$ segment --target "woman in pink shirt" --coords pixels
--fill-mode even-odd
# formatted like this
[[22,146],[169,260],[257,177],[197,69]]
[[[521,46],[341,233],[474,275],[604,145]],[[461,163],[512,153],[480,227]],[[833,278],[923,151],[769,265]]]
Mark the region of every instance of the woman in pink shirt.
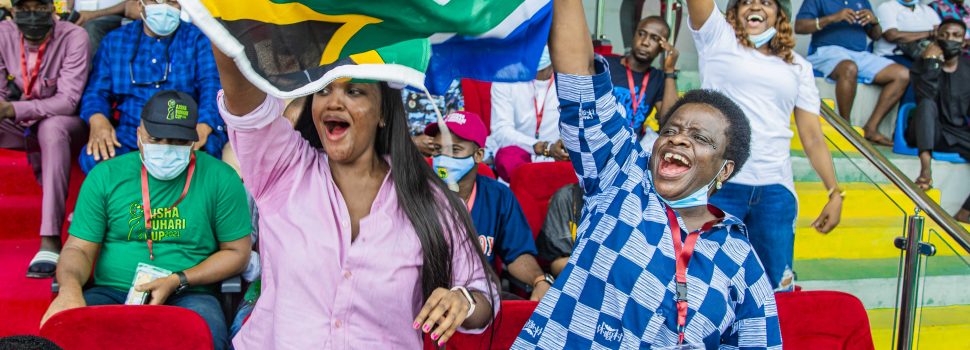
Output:
[[423,159],[410,138],[399,91],[383,83],[363,83],[347,80],[336,81],[308,99],[295,129],[282,116],[283,102],[260,91],[247,81],[228,57],[215,50],[223,88],[217,104],[229,128],[230,139],[241,166],[246,185],[255,198],[260,214],[260,247],[263,278],[261,295],[250,318],[233,341],[236,349],[419,349],[423,332],[442,345],[457,331],[476,333],[483,331],[499,310],[494,274],[489,270],[473,237],[477,236],[465,206],[450,192]]

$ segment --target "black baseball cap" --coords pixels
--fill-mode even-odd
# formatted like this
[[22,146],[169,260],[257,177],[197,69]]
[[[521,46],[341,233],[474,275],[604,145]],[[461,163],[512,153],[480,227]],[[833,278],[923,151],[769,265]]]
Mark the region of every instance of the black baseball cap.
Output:
[[[16,6],[23,2],[28,1],[26,0],[12,0],[11,3],[12,6]],[[53,2],[53,0],[35,0],[42,4],[52,4]]]
[[196,101],[186,93],[172,90],[165,90],[157,93],[149,99],[142,110],[141,119],[148,134],[156,138],[198,141],[198,135],[196,128],[198,121],[198,110]]

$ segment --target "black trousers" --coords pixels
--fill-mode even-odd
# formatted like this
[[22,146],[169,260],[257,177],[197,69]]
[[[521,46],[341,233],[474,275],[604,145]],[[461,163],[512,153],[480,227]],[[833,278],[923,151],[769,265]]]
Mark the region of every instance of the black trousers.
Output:
[[[958,153],[964,158],[970,160],[970,136],[970,126],[959,127],[944,123],[940,119],[939,109],[936,101],[923,100],[918,105],[910,119],[905,135],[908,143],[915,146],[919,151],[932,151],[954,153]],[[970,210],[970,196],[961,207],[966,210]],[[957,141],[951,143],[948,139]]]

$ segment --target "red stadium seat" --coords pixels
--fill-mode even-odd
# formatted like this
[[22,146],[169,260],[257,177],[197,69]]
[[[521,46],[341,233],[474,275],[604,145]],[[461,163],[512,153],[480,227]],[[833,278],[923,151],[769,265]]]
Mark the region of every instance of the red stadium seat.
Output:
[[874,349],[867,312],[860,300],[849,294],[836,291],[804,291],[798,292],[776,293],[777,306],[785,350],[818,349],[845,350],[869,350]]
[[550,199],[555,192],[564,186],[579,182],[570,162],[545,162],[526,164],[516,169],[512,176],[510,183],[511,189],[517,198],[533,231],[533,238],[537,237],[545,219]]
[[132,349],[148,350],[179,349],[213,349],[213,341],[207,325],[201,316],[188,309],[171,306],[136,306],[112,305],[85,307],[67,310],[52,316],[40,330],[40,335],[55,342],[65,350],[88,349],[113,350]]
[[[445,350],[500,350],[509,349],[539,303],[535,301],[519,301],[507,300],[502,302],[501,308],[493,324],[481,334],[476,335],[457,333],[446,343]],[[436,349],[429,337],[425,336],[425,350]]]
[[486,127],[488,134],[490,134],[491,98],[491,83],[487,82],[470,79],[462,79],[462,92],[464,100],[465,110],[471,112],[478,114],[482,119]]

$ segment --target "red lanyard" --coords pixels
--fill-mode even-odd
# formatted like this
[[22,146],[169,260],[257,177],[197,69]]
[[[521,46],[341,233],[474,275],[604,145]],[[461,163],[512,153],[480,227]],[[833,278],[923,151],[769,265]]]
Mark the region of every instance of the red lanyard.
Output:
[[477,184],[476,182],[473,186],[472,191],[467,202],[466,201],[466,206],[468,210],[469,213],[471,213],[474,206],[474,204],[477,194]]
[[21,53],[21,72],[25,87],[23,96],[25,100],[30,98],[32,93],[33,87],[36,82],[47,46],[49,42],[49,37],[43,41],[39,47],[33,72],[30,72],[27,67],[27,53],[25,47],[25,40],[22,34],[21,37],[20,45]]
[[643,102],[646,89],[649,79],[650,73],[649,69],[644,76],[641,82],[641,87],[639,91],[639,95],[638,97],[635,88],[634,80],[632,72],[629,67],[626,67],[626,72],[628,80],[628,84],[630,91],[632,102],[632,108],[633,114],[631,117],[631,127],[633,122],[636,118],[637,112],[639,105]]
[[687,284],[686,271],[693,253],[697,240],[702,232],[710,230],[717,223],[722,219],[715,219],[704,224],[701,229],[689,233],[682,244],[681,237],[682,232],[673,209],[667,206],[666,211],[671,232],[676,263],[675,277],[676,281],[676,303],[678,316],[677,319],[679,339],[678,344],[682,344],[685,337],[684,331],[686,326],[686,321],[688,308],[687,295]]
[[533,81],[533,85],[534,95],[533,93],[534,101],[534,105],[536,112],[536,123],[535,138],[539,139],[539,133],[544,111],[544,106],[546,102],[549,92],[554,84],[554,80],[555,76],[554,75],[549,79],[549,84],[545,93],[543,96],[543,104],[540,106],[538,103],[538,99],[535,95],[536,91],[535,83]]
[[[151,211],[150,197],[148,183],[148,176],[147,169],[142,165],[141,178],[143,204],[143,208],[145,220],[145,229],[147,244],[150,256],[150,260],[154,260],[151,218]],[[175,208],[186,196],[192,179],[195,168],[195,157],[192,153],[189,163],[187,177],[184,188],[180,196],[174,204],[168,208]]]

